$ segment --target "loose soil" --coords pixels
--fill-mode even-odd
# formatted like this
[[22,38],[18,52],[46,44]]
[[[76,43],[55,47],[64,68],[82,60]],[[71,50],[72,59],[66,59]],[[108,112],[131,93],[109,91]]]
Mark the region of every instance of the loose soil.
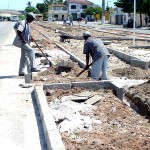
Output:
[[143,115],[145,115],[150,116],[150,79],[149,81],[144,83],[140,85],[133,86],[128,89],[125,90],[125,95],[128,99],[129,103],[135,104],[134,105],[133,107],[137,106],[135,107],[139,110],[136,110]]
[[[83,110],[79,112],[81,115],[91,117],[89,118],[94,119],[98,122],[92,122],[91,126],[85,123],[83,126],[82,131],[80,128],[76,128],[71,132],[61,132],[62,139],[65,144],[66,150],[89,150],[112,149],[116,150],[125,149],[139,149],[148,150],[150,146],[150,126],[147,120],[137,114],[113,95],[111,90],[99,90],[97,91],[92,91],[98,93],[98,95],[102,96],[102,100],[94,105],[91,110],[85,111]],[[52,95],[47,97],[48,102],[50,102],[50,108],[51,106],[51,102],[60,103],[62,104],[65,101],[62,101],[63,96],[67,96],[84,91],[86,89],[82,89],[73,89],[68,91],[62,90],[46,91],[46,95]],[[59,121],[61,122],[57,122],[57,125],[60,126],[64,120]],[[58,109],[60,108],[52,106],[52,109]]]

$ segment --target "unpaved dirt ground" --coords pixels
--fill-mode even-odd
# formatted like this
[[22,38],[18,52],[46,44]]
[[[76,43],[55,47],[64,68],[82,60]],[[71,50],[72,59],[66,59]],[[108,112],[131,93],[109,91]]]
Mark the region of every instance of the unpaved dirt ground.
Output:
[[[139,149],[148,150],[150,146],[150,125],[147,120],[142,117],[138,115],[131,109],[126,105],[124,104],[112,94],[112,91],[108,90],[99,90],[94,92],[98,92],[98,95],[102,96],[102,99],[97,103],[89,110],[80,110],[79,113],[84,116],[88,116],[92,119],[98,120],[91,124],[85,123],[80,127],[74,127],[74,130],[61,132],[61,135],[64,143],[67,150],[89,150],[112,149],[116,150],[125,149]],[[86,89],[77,88],[70,90],[49,90],[45,92],[51,107],[51,102],[56,103],[56,104],[60,103],[61,106],[55,105],[57,106],[53,105],[52,109],[57,109],[59,112],[59,107],[62,108],[65,104],[67,102],[62,100],[64,96],[67,96],[83,92],[84,90],[87,91]],[[60,127],[66,119],[61,119],[63,120],[57,122],[57,125]],[[65,117],[67,118],[68,113],[66,111]],[[72,106],[76,104],[72,104]],[[84,118],[83,121],[84,123]]]
[[41,82],[46,83],[44,82],[49,83],[64,83],[77,82],[90,81],[94,80],[89,77],[88,76],[88,71],[83,72],[83,74],[78,77],[76,77],[78,73],[80,73],[83,69],[84,68],[80,68],[78,64],[74,63],[74,66],[69,72],[63,71],[59,74],[57,74],[58,68],[59,67],[51,67],[48,69],[39,73],[33,78],[33,82],[39,82],[37,83]]
[[150,116],[150,79],[149,81],[144,83],[140,85],[133,86],[126,90],[125,91],[125,96],[130,100],[128,101],[135,105],[138,110],[137,111],[141,113],[143,115],[145,115]]
[[[148,150],[150,146],[150,126],[147,120],[143,117],[139,115],[134,111],[117,99],[112,93],[112,91],[106,90],[100,90],[99,94],[103,97],[102,100],[94,105],[92,110],[88,111],[83,111],[79,112],[80,114],[96,119],[101,122],[97,123],[92,123],[92,130],[89,130],[87,125],[83,126],[84,130],[77,129],[71,133],[65,132],[61,133],[61,134],[67,150],[87,150],[94,149],[92,150],[109,149],[119,150],[122,149],[141,149]],[[70,27],[66,29],[66,28],[61,25],[51,24],[46,24],[47,28],[36,25],[35,24],[35,28],[40,31],[45,35],[49,36],[49,40],[42,40],[46,38],[35,30],[31,31],[34,38],[39,40],[38,42],[43,50],[48,49],[52,49],[59,48],[53,43],[56,42],[61,45],[76,56],[85,62],[85,57],[82,52],[84,41],[77,40],[73,39],[70,40],[70,43],[66,43],[60,42],[60,34],[56,31],[57,29],[66,32],[68,32],[73,35],[81,35],[86,30],[90,31],[95,37],[99,36],[118,37],[114,32],[109,35],[109,31],[101,32],[97,32],[96,29],[83,27],[79,29],[78,27],[74,30]],[[121,78],[141,80],[150,80],[150,70],[143,70],[139,68],[133,67],[117,58],[112,54],[109,60],[108,75],[109,78],[116,77]],[[75,75],[82,70],[75,62],[75,67],[69,72],[65,73],[63,72],[59,75],[57,75],[57,67],[52,67],[47,70],[40,73],[38,75],[33,82],[52,83],[57,83],[55,82],[63,83],[75,81],[87,81],[92,80],[86,76],[89,74],[86,70],[78,79]],[[132,103],[135,104],[143,115],[149,115],[149,92],[150,86],[148,82],[139,86],[134,86],[130,88],[125,90],[125,96],[132,100]],[[58,104],[64,96],[68,96],[82,91],[85,89],[74,89],[69,91],[57,90],[52,90],[46,92],[47,99],[49,104],[52,102],[57,101]],[[136,53],[135,49],[128,49],[128,46],[131,46],[132,41],[123,41],[113,40],[111,45],[106,46],[108,47],[115,48],[119,47],[120,50],[126,53],[134,52]],[[142,45],[149,45],[149,42],[144,41],[138,41],[137,44]],[[141,49],[144,51],[150,51],[147,49]],[[125,37],[130,37],[127,33]],[[149,56],[144,54],[141,56]],[[120,34],[126,34],[121,32],[120,32]],[[122,38],[122,35],[118,36]],[[60,124],[58,122],[58,127]]]

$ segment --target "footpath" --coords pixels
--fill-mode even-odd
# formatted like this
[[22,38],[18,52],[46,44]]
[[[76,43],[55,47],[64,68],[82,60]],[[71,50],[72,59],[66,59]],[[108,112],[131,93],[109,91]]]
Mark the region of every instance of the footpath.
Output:
[[19,85],[24,84],[24,77],[20,77],[18,76],[18,72],[20,56],[20,49],[15,47],[11,45],[13,40],[15,36],[15,32],[14,32],[12,27],[11,27],[8,34],[2,41],[0,39],[0,146],[2,150],[47,150],[42,126],[38,110],[34,97],[33,92],[33,87],[27,88],[23,88]]

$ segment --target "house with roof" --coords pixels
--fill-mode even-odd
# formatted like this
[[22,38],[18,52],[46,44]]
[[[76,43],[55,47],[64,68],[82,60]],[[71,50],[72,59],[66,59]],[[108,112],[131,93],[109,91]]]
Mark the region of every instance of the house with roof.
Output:
[[59,21],[63,20],[64,16],[67,16],[68,11],[67,10],[67,6],[63,4],[51,4],[53,5],[49,5],[49,11],[48,12],[49,20],[53,20],[51,21],[55,20],[59,20]]
[[86,17],[84,13],[83,14],[83,10],[89,7],[93,7],[94,3],[91,2],[87,0],[66,0],[64,4],[66,4],[68,7],[68,14],[71,14],[73,16],[73,20],[77,20],[77,18],[81,17],[85,18]]
[[91,2],[87,0],[67,0],[63,3],[65,4],[53,4],[49,6],[49,13],[48,13],[50,18],[53,17],[51,18],[56,18],[56,20],[63,20],[63,17],[66,16],[72,15],[73,16],[73,20],[77,20],[77,18],[81,17],[85,18],[85,13],[84,15],[83,10],[89,7],[93,7],[94,3]]

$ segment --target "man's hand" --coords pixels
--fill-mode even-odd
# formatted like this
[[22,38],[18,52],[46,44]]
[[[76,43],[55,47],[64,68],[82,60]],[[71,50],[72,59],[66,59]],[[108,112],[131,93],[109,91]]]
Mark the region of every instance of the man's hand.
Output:
[[24,40],[23,41],[22,39],[22,43],[25,44],[28,42]]
[[86,65],[84,69],[87,70],[89,69],[89,65]]

